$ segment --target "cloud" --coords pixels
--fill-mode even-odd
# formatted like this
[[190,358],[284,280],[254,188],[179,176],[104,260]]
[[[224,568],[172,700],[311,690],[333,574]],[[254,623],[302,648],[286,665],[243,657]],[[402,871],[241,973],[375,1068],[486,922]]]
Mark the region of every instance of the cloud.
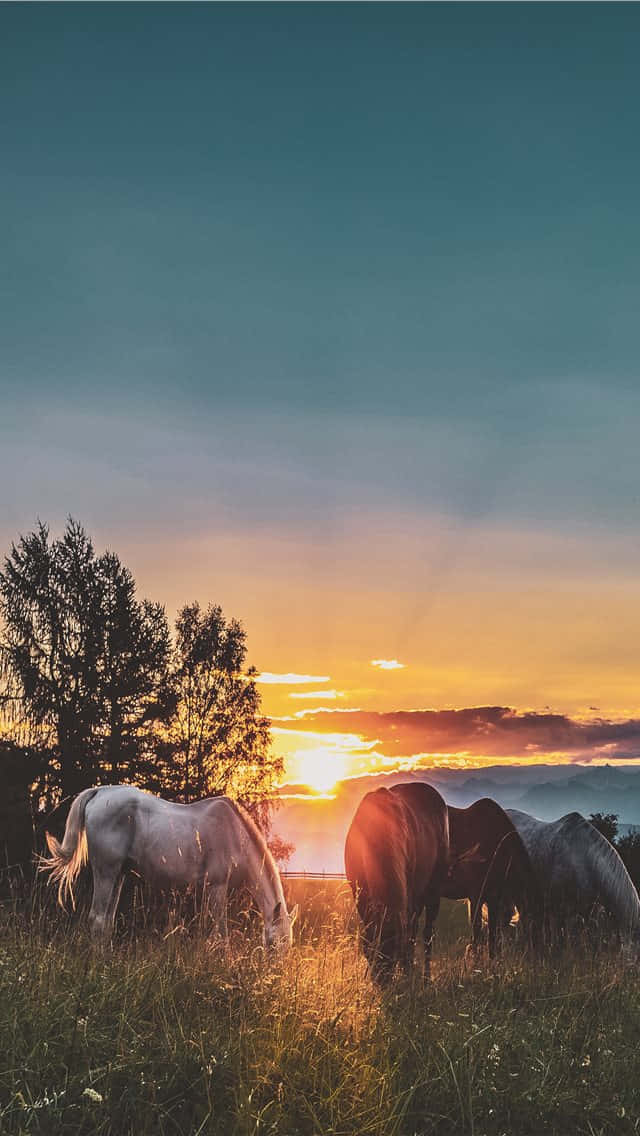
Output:
[[329,700],[333,700],[345,697],[345,692],[332,689],[328,689],[321,691],[313,691],[291,692],[288,696],[289,698],[300,699],[323,698]]
[[277,684],[288,685],[318,683],[324,683],[330,681],[330,676],[317,676],[292,673],[279,674],[268,672],[262,672],[255,681],[266,684]]
[[395,659],[390,660],[384,659],[375,659],[371,661],[371,665],[383,670],[389,670],[404,669],[406,665]]
[[362,743],[376,744],[388,759],[427,758],[431,755],[464,754],[467,759],[490,758],[541,760],[546,757],[553,759],[586,762],[597,760],[640,760],[640,718],[619,721],[597,718],[586,721],[551,712],[520,711],[507,707],[494,706],[439,710],[435,709],[403,710],[388,712],[326,708],[304,712],[304,731],[334,734],[343,730],[358,736]]

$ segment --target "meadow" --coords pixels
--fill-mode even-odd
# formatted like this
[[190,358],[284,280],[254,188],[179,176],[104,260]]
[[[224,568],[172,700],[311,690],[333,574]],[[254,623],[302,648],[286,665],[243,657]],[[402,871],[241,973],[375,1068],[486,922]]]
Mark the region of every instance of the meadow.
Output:
[[289,900],[301,904],[293,951],[278,965],[265,957],[252,921],[236,922],[228,948],[207,938],[204,929],[177,909],[160,923],[131,927],[122,921],[113,947],[101,952],[90,945],[81,918],[65,918],[38,889],[28,903],[7,899],[0,914],[0,1134],[153,1136],[367,1134],[378,1136],[579,1133],[587,1135],[635,1133],[640,1125],[640,995],[636,972],[606,951],[596,958],[586,950],[535,964],[512,947],[498,963],[465,961],[466,907],[445,901],[439,922],[431,984],[422,982],[420,970],[382,995],[371,985],[358,947],[353,907],[346,883],[288,880]]

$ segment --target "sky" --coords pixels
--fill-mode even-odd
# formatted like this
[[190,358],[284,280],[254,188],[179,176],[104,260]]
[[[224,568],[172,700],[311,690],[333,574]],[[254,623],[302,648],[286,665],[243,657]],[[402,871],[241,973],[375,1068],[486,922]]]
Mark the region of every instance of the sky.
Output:
[[[339,776],[402,761],[538,760],[633,760],[640,756],[640,663],[638,426],[640,174],[637,5],[376,4],[90,5],[4,4],[0,13],[0,233],[0,548],[45,519],[57,533],[70,513],[131,566],[142,594],[165,603],[171,617],[184,601],[217,602],[247,628],[250,661],[267,676],[290,676],[260,685],[289,778],[327,787]],[[478,729],[461,733],[447,718],[392,718],[399,712],[475,711]],[[567,723],[569,733],[543,732],[548,714]],[[584,722],[603,729],[584,739]],[[627,722],[624,746],[614,729]]]

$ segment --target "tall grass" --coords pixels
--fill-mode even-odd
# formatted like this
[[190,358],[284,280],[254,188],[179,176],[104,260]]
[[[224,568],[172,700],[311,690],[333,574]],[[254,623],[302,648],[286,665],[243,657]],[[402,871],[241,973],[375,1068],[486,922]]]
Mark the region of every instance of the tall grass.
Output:
[[372,987],[358,949],[352,905],[340,885],[297,885],[303,910],[293,951],[279,964],[265,957],[250,926],[236,927],[229,948],[207,940],[201,928],[170,919],[162,928],[122,935],[103,953],[91,947],[80,922],[61,919],[36,898],[30,907],[7,904],[0,918],[0,1132],[57,1134],[205,1134],[368,1134],[386,1136],[418,1134],[629,1133],[640,1127],[640,999],[636,974],[609,952],[595,958],[585,951],[535,965],[511,951],[496,965],[467,965],[461,952],[465,934],[460,905],[445,905],[431,984],[424,985],[418,972],[382,996]]

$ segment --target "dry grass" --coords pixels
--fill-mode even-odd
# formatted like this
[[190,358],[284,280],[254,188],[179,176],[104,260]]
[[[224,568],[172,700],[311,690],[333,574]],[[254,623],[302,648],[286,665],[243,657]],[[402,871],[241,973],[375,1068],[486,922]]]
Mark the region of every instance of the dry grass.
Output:
[[303,910],[294,950],[281,965],[272,965],[248,931],[238,930],[228,951],[173,918],[161,933],[151,930],[123,937],[103,954],[91,948],[80,925],[67,925],[35,900],[30,912],[7,906],[0,923],[0,1132],[57,1134],[205,1134],[367,1134],[383,1136],[522,1133],[595,1134],[636,1132],[640,1110],[640,999],[635,972],[623,969],[617,956],[605,954],[595,960],[585,952],[537,966],[511,952],[496,966],[467,967],[461,954],[466,933],[460,905],[444,905],[432,983],[425,986],[418,975],[382,996],[372,987],[357,946],[351,903],[341,884],[291,883]]

